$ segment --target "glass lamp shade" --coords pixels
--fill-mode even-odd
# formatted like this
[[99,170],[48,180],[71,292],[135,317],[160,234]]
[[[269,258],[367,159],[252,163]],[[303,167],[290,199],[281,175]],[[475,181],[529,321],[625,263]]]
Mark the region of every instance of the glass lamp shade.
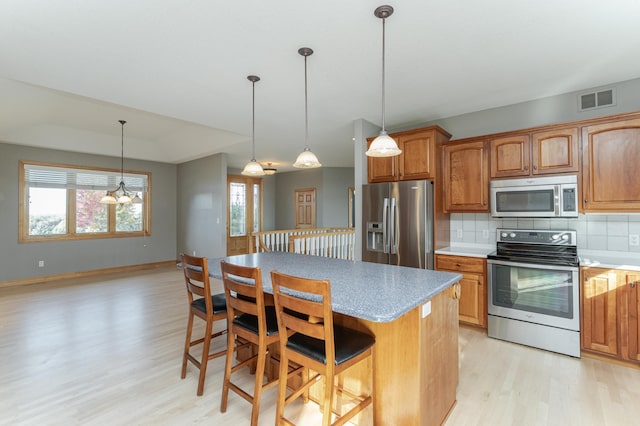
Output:
[[246,165],[241,173],[243,175],[257,176],[261,176],[265,174],[263,169],[261,165],[254,159],[249,162]]
[[307,147],[306,147],[302,153],[300,153],[292,167],[301,168],[317,168],[322,166],[315,154]]
[[134,204],[141,204],[143,203],[142,199],[137,192],[133,198],[132,198],[131,202]]
[[131,204],[132,202],[132,200],[130,196],[126,194],[124,194],[120,196],[117,201],[118,204]]
[[395,156],[401,154],[402,152],[397,145],[395,140],[388,135],[386,131],[382,131],[379,136],[374,139],[369,148],[366,152],[366,155],[372,157],[386,157]]
[[107,194],[100,199],[100,203],[103,204],[117,204],[117,201],[115,197],[112,192],[108,192]]

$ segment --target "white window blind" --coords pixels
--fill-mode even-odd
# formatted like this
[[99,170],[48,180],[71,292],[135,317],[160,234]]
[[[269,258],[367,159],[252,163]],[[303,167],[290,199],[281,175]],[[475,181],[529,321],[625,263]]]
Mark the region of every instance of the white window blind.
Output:
[[[107,171],[78,168],[39,165],[35,164],[24,164],[24,173],[25,185],[29,187],[55,188],[78,189],[107,190],[112,190],[116,188],[121,180],[121,173],[114,171]],[[123,176],[126,188],[131,191],[138,191],[143,192],[147,191],[148,185],[148,176],[145,174],[127,173],[125,172]]]

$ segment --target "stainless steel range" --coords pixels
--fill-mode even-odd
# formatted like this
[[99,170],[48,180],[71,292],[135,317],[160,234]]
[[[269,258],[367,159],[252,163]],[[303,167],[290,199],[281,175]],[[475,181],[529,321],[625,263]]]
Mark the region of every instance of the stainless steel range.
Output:
[[497,251],[488,256],[488,336],[573,356],[580,357],[579,276],[576,236],[576,231],[503,229],[497,229]]

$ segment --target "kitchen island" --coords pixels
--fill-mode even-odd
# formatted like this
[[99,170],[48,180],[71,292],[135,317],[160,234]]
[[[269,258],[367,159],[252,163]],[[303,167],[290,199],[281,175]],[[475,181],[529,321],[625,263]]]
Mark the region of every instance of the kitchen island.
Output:
[[[455,403],[458,378],[458,303],[460,274],[295,254],[273,252],[225,257],[225,262],[262,269],[264,292],[271,293],[270,271],[275,270],[287,274],[316,279],[325,279],[331,281],[332,307],[335,314],[334,323],[371,333],[376,339],[372,365],[357,365],[345,372],[344,382],[356,393],[370,390],[371,383],[368,377],[373,370],[373,410],[365,410],[359,417],[359,424],[392,425],[413,425],[442,424]],[[221,279],[219,259],[211,259],[209,267],[211,276]]]

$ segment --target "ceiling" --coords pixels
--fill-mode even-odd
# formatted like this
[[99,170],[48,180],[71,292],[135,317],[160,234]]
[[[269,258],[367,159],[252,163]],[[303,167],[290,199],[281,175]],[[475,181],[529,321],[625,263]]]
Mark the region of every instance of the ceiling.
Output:
[[[120,119],[125,119],[125,157],[178,163],[221,152],[228,153],[228,166],[241,168],[251,157],[252,91],[247,76],[254,73],[262,78],[255,86],[255,122],[256,160],[271,163],[281,171],[287,171],[304,145],[304,58],[297,53],[299,47],[311,47],[315,53],[308,58],[309,144],[324,166],[349,167],[353,166],[353,120],[363,119],[381,126],[381,59],[382,21],[372,14],[382,0],[282,0],[278,1],[130,0],[3,0],[0,4],[0,140],[10,143],[116,156],[120,156]],[[640,77],[640,32],[638,26],[640,3],[636,0],[608,0],[518,1],[508,0],[407,0],[389,2],[396,10],[386,23],[386,128],[405,127],[460,114],[603,85]]]

